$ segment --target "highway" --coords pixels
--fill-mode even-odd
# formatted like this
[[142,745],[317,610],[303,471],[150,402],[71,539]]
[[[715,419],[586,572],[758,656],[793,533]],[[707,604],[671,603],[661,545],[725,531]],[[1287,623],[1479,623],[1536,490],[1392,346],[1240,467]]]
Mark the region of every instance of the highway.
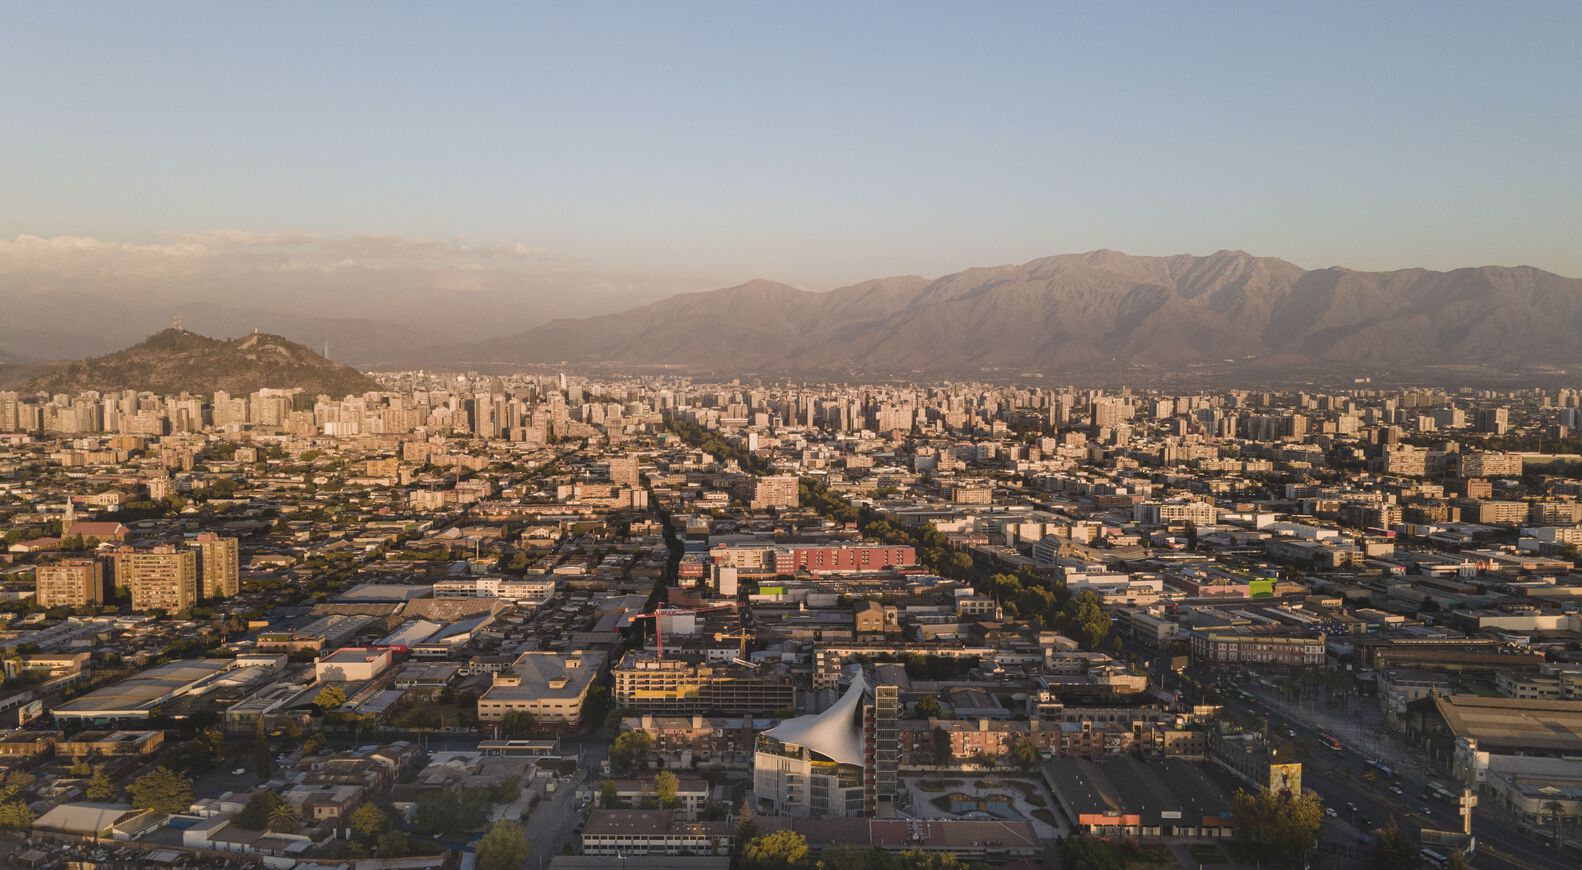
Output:
[[[1381,733],[1358,723],[1370,721],[1364,712],[1344,719],[1307,703],[1298,707],[1269,688],[1255,683],[1241,685],[1255,698],[1251,705],[1233,695],[1230,704],[1268,719],[1271,737],[1283,752],[1293,753],[1304,762],[1303,783],[1323,797],[1326,807],[1335,810],[1339,821],[1358,831],[1387,824],[1393,818],[1403,830],[1416,837],[1420,828],[1459,831],[1462,823],[1454,807],[1445,802],[1421,799],[1421,793],[1432,778],[1449,787],[1448,777],[1432,777],[1421,754],[1408,751],[1397,734]],[[1477,851],[1470,864],[1480,870],[1501,870],[1505,868],[1551,868],[1573,870],[1575,863],[1543,843],[1515,832],[1513,823],[1490,809],[1478,808],[1473,813],[1473,832],[1477,839]],[[1391,783],[1381,777],[1372,785],[1365,780],[1371,758],[1379,758],[1398,774],[1400,795],[1391,790]],[[1338,753],[1318,740],[1322,729],[1340,738],[1344,748]],[[1304,757],[1299,746],[1311,746]],[[1330,819],[1326,827],[1334,827],[1336,819]],[[1325,839],[1336,839],[1326,830]]]

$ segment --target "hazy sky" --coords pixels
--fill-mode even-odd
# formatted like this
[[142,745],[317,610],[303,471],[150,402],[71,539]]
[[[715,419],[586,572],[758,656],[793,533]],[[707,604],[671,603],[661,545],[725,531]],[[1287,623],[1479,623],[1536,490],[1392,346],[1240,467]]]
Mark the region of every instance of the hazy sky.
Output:
[[400,237],[527,250],[606,274],[673,276],[689,286],[764,276],[821,289],[881,274],[941,272],[1103,247],[1149,255],[1238,248],[1311,266],[1397,267],[1524,263],[1579,277],[1582,265],[1582,2],[1252,2],[828,3],[5,3],[0,31],[0,238],[78,236],[119,243],[150,243],[210,231]]

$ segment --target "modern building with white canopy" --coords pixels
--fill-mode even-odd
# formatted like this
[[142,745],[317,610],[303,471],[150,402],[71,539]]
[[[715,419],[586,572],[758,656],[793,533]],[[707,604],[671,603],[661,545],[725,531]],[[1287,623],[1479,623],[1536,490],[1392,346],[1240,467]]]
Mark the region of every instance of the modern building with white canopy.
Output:
[[[875,691],[857,668],[847,691],[822,713],[788,719],[759,735],[754,758],[754,788],[759,812],[779,815],[839,817],[857,817],[874,814],[875,797],[882,791],[886,799],[894,797],[894,703],[875,703]],[[891,687],[887,697],[893,702],[895,689]]]

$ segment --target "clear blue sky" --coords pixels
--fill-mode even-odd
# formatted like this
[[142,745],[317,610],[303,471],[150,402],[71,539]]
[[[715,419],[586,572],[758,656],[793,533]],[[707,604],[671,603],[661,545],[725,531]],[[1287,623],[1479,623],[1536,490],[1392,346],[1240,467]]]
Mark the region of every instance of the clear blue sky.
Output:
[[1527,263],[1574,276],[1582,273],[1582,2],[1264,2],[826,3],[7,3],[0,11],[0,236],[73,234],[131,242],[208,229],[404,235],[547,247],[594,267],[737,280],[760,275],[818,288],[882,274],[939,272],[1103,247],[1150,255],[1238,248],[1311,266],[1397,267]]

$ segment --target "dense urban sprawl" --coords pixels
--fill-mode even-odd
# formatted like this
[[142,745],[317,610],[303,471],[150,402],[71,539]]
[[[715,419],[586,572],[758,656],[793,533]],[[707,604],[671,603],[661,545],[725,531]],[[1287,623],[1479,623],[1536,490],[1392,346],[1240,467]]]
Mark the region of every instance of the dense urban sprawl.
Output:
[[203,395],[0,393],[0,599],[4,672],[0,717],[0,865],[95,859],[102,865],[450,867],[465,853],[481,867],[762,867],[1124,866],[1128,862],[1414,866],[1573,867],[1582,835],[1582,391],[1395,389],[1361,383],[1302,391],[1208,390],[1191,394],[957,383],[844,385],[406,372],[375,375],[381,390],[338,398],[282,389]]

